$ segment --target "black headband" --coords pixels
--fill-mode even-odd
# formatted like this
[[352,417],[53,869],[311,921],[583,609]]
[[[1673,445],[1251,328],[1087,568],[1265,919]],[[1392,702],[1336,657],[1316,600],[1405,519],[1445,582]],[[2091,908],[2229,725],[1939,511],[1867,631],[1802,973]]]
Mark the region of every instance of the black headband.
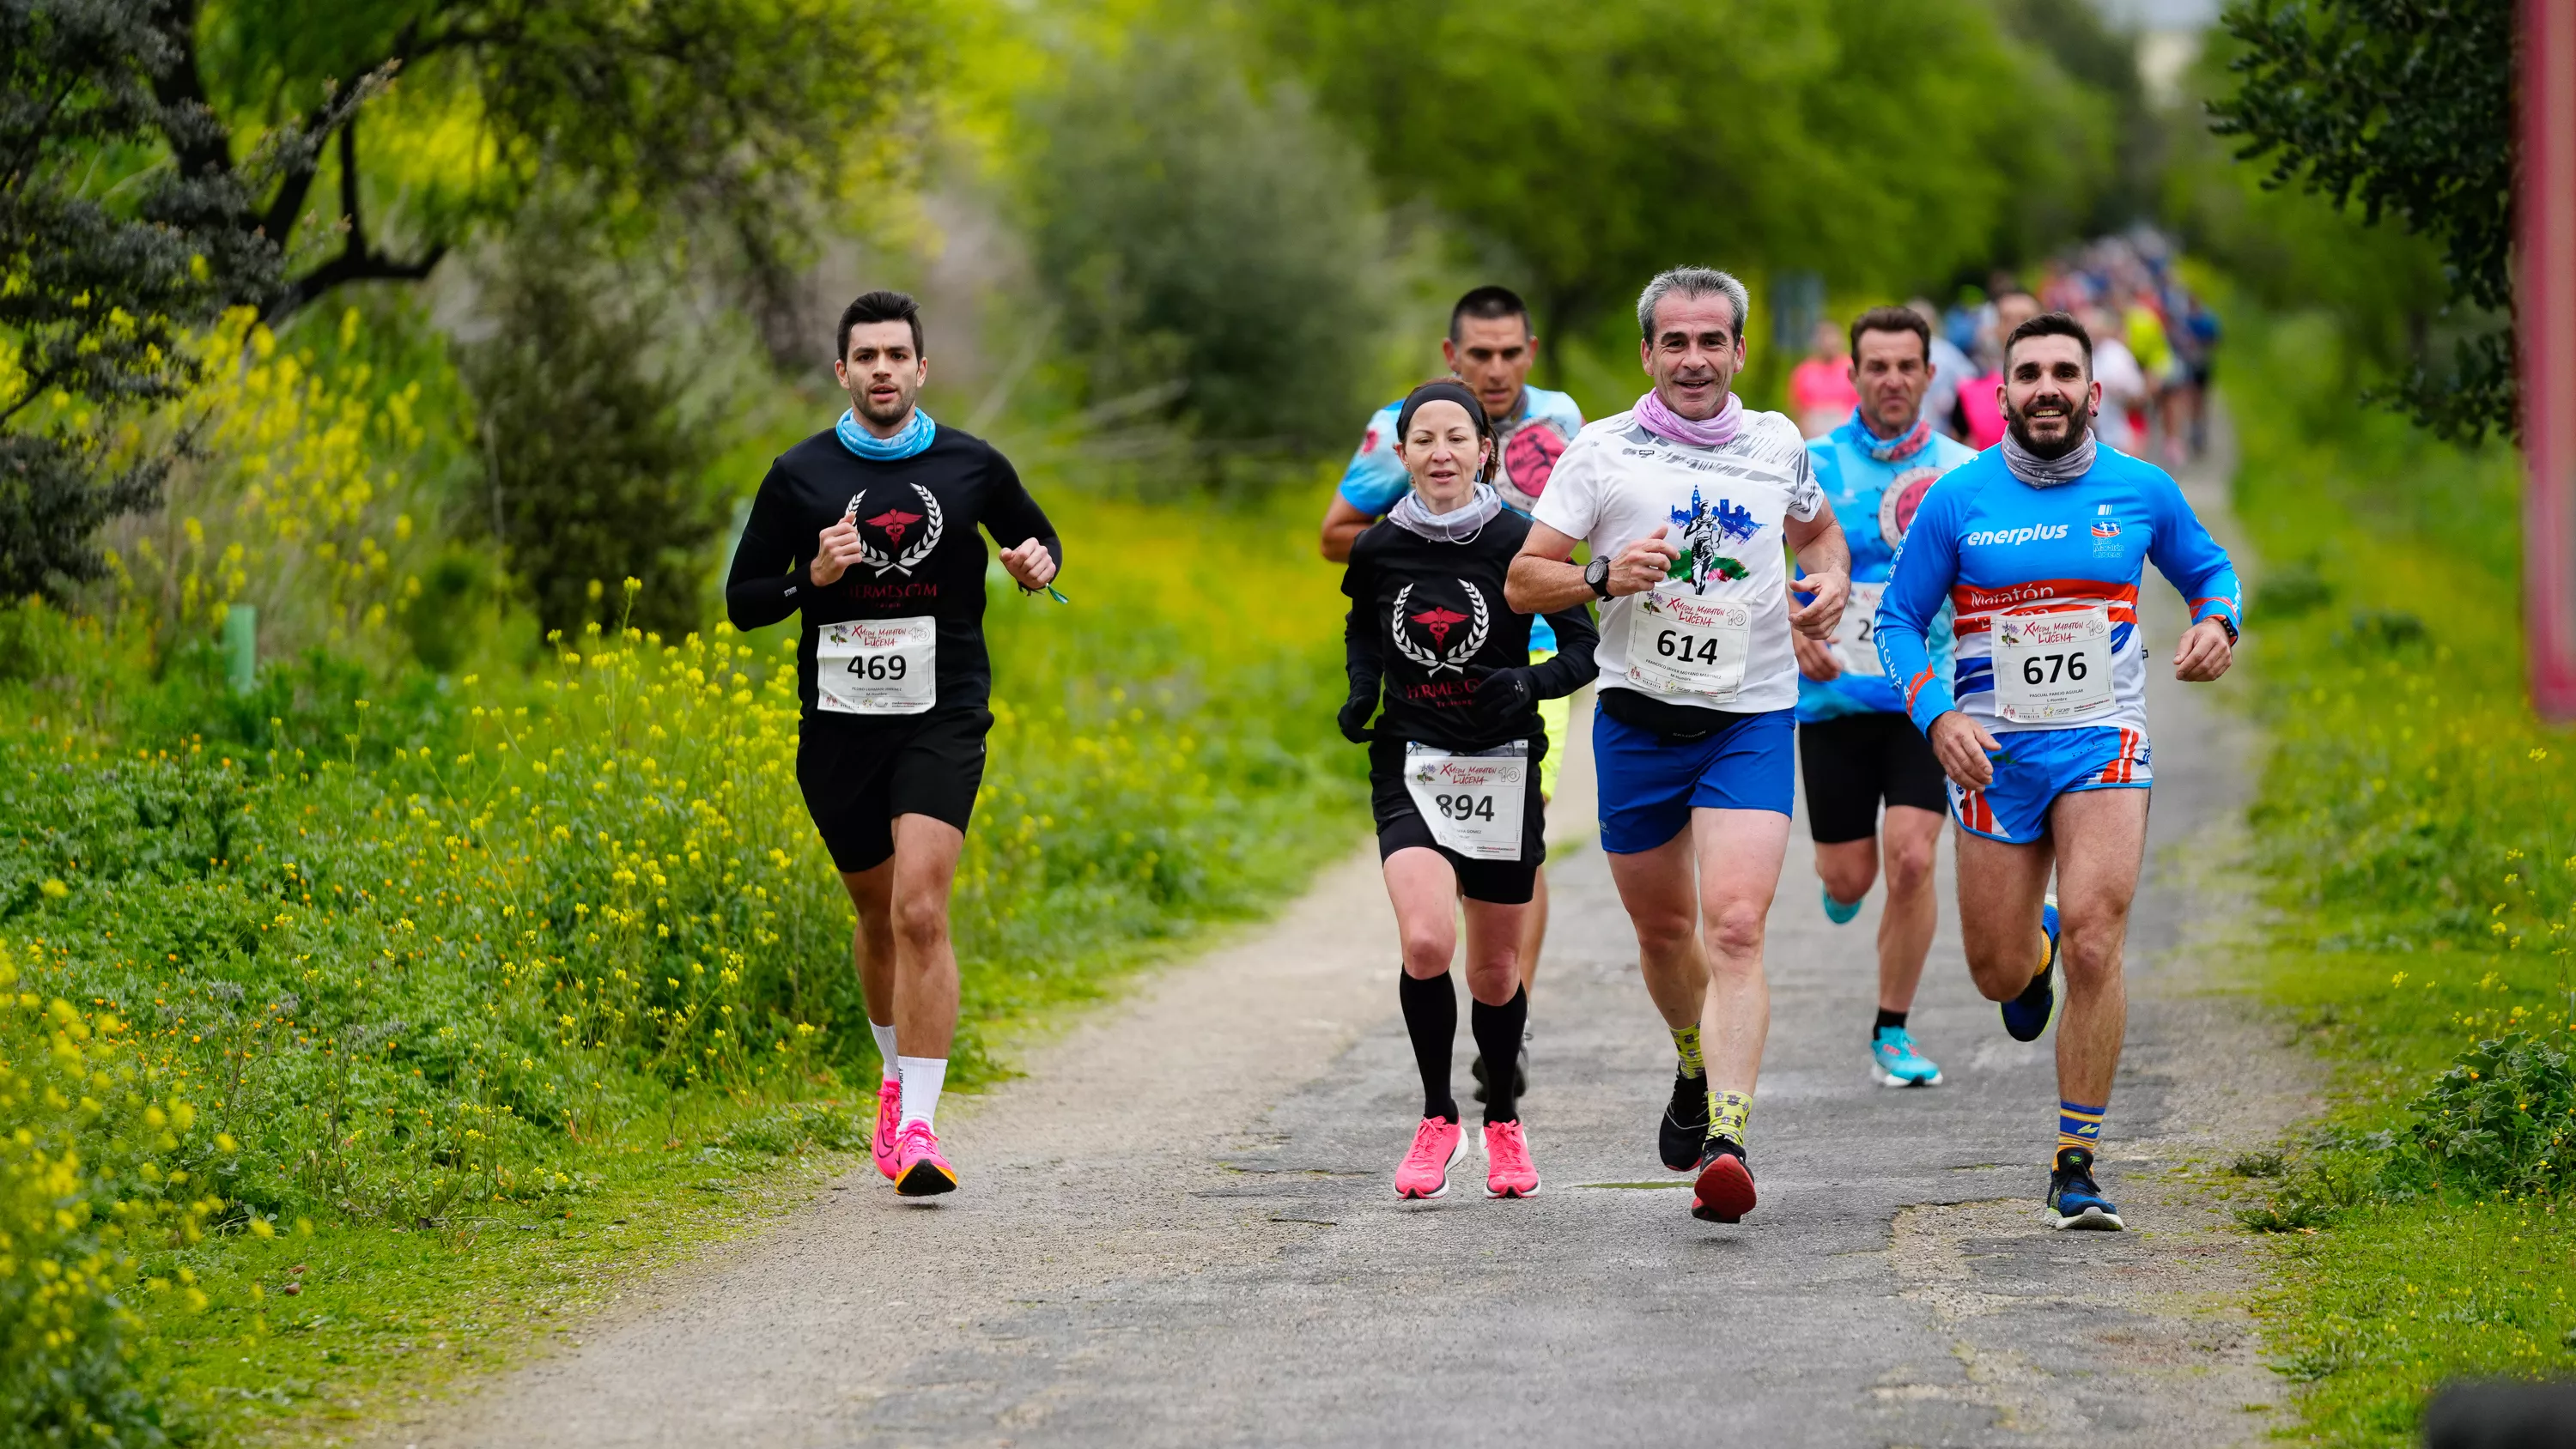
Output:
[[1438,379],[1421,385],[1408,394],[1401,405],[1396,436],[1399,443],[1408,436],[1412,419],[1422,405],[1435,401],[1451,401],[1464,408],[1482,438],[1491,440],[1491,426],[1481,403],[1465,385],[1454,380]]

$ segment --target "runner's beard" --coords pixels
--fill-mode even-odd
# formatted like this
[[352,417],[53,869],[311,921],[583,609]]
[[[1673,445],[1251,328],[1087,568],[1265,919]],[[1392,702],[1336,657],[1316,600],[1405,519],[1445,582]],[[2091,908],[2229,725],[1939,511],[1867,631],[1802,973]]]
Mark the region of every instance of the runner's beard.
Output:
[[881,427],[892,427],[903,422],[910,413],[917,399],[917,393],[905,393],[898,388],[898,400],[890,410],[881,410],[863,389],[853,395],[853,401],[859,416]]
[[[2079,446],[2092,425],[2094,415],[2089,408],[2083,410],[2080,422],[2069,428],[2063,437],[2045,444],[2035,440],[2027,429],[2025,417],[2007,401],[2004,406],[2009,431],[2019,446],[2038,459],[2053,460],[2065,456]],[[2073,422],[2076,410],[2070,409],[2067,416]]]

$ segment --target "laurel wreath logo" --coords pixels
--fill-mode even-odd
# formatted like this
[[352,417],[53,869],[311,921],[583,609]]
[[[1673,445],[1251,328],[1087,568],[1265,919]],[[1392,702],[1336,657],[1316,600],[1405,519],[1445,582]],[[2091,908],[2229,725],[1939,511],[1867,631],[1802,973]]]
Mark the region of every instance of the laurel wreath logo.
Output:
[[[870,544],[865,534],[859,536],[862,564],[872,568],[879,578],[890,572],[898,572],[907,576],[934,551],[940,541],[944,526],[944,517],[937,498],[925,487],[917,483],[910,485],[923,503],[925,527],[919,539],[896,555],[890,557]],[[858,501],[854,498],[850,514],[855,517]]]
[[1446,651],[1438,651],[1416,644],[1406,630],[1406,610],[1413,584],[1406,584],[1394,598],[1391,616],[1391,629],[1398,651],[1433,675],[1443,671],[1464,673],[1468,662],[1479,652],[1489,633],[1490,610],[1481,590],[1470,581],[1459,579],[1470,602],[1472,613],[1469,635],[1460,645]]

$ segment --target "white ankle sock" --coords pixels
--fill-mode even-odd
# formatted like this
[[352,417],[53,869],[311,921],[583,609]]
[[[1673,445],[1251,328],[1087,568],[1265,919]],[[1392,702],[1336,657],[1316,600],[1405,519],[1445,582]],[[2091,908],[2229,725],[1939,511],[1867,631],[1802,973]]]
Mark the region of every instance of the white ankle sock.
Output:
[[869,1025],[883,1065],[883,1076],[885,1080],[896,1080],[898,1059],[895,1030],[891,1024],[880,1024],[871,1019]]
[[948,1064],[947,1058],[898,1057],[902,1103],[902,1125],[907,1126],[917,1121],[935,1131],[935,1115]]

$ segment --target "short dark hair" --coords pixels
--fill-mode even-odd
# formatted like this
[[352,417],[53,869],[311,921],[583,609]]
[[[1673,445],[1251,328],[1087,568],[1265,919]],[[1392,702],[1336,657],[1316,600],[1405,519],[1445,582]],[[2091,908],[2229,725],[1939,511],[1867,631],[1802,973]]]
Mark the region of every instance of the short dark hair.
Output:
[[1447,336],[1453,343],[1460,340],[1460,320],[1469,317],[1485,320],[1499,320],[1512,317],[1521,318],[1525,333],[1531,332],[1529,310],[1520,295],[1496,284],[1476,287],[1463,295],[1452,308]]
[[1857,358],[1859,338],[1866,332],[1910,333],[1916,336],[1921,344],[1923,361],[1930,366],[1930,327],[1921,316],[1907,306],[1880,306],[1866,310],[1852,321],[1849,333],[1849,346],[1853,356]]
[[909,324],[915,357],[925,355],[923,331],[917,304],[909,294],[892,290],[878,290],[863,294],[851,302],[841,315],[838,330],[838,348],[834,361],[846,361],[851,333],[857,325],[900,321]]
[[2044,336],[2066,336],[2077,341],[2084,357],[2086,373],[2089,377],[2093,358],[2092,339],[2080,322],[2066,311],[2041,312],[2016,327],[2005,340],[2003,354],[2005,370],[2009,372],[2013,348],[2022,341]]

